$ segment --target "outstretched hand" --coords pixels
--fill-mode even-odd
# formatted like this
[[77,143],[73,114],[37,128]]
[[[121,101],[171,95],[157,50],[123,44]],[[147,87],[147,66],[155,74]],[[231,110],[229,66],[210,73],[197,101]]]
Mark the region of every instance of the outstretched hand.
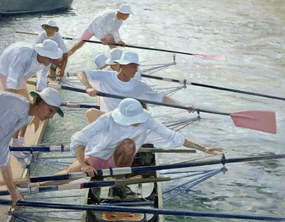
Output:
[[96,90],[92,88],[87,88],[86,91],[87,92],[89,96],[95,97],[97,94],[97,90]]
[[85,172],[89,175],[87,176],[94,177],[97,173],[96,169],[91,166],[83,166],[82,168],[81,166],[81,171],[84,172]]
[[217,147],[208,148],[206,147],[204,152],[208,154],[219,154],[224,152],[224,149]]
[[126,43],[122,41],[118,41],[120,42],[116,43],[123,47],[125,47]]
[[191,113],[196,111],[196,108],[193,106],[189,106],[187,107],[188,109],[187,108],[188,112],[192,112]]
[[10,194],[12,203],[12,207],[15,207],[18,201],[23,199],[23,198],[19,192],[17,191],[12,192]]

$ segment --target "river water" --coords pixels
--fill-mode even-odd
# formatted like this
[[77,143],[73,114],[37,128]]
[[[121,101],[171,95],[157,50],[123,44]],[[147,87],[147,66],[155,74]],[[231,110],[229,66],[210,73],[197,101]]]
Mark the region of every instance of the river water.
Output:
[[[196,82],[227,87],[283,97],[285,96],[285,38],[285,0],[227,0],[213,1],[209,0],[191,1],[186,0],[152,1],[140,0],[142,1],[127,1],[132,5],[134,13],[121,28],[122,38],[127,44],[206,54],[222,54],[226,56],[226,60],[206,60],[184,55],[176,55],[176,64],[154,73],[158,76],[180,79]],[[232,112],[250,110],[270,110],[276,112],[278,132],[276,135],[235,127],[229,117],[209,114],[201,114],[202,119],[181,130],[188,138],[205,145],[223,147],[227,158],[263,154],[284,154],[285,136],[285,124],[284,101],[231,93],[190,86],[173,95],[173,97],[185,104],[192,104],[197,107],[226,112]],[[280,160],[251,163],[227,164],[227,173],[218,175],[196,187],[191,191],[165,203],[166,208],[242,214],[284,215],[285,201],[284,179],[285,175],[285,160]],[[73,10],[65,13],[3,17],[0,21],[0,52],[11,43],[18,41],[34,42],[33,36],[16,34],[14,31],[41,32],[40,24],[48,19],[57,19],[62,36],[79,37],[86,26],[96,13],[108,8],[115,8],[121,3],[113,0],[108,1],[74,0]],[[63,121],[57,117],[52,120],[44,141],[52,144],[67,143],[74,132],[86,125],[84,118],[84,111],[69,111]],[[103,45],[87,44],[70,58],[67,71],[72,72],[87,68],[93,68],[92,59],[97,53],[107,51]],[[135,50],[139,53],[142,63],[142,70],[156,64],[166,64],[172,61],[172,54],[142,50]],[[204,157],[201,153],[184,155],[161,155],[160,162],[165,163]],[[194,117],[197,115],[166,108],[152,108],[153,113],[167,114],[173,118],[177,115]],[[86,96],[63,92],[64,99],[75,101],[93,101]],[[166,217],[167,221],[189,221],[189,218],[175,217]],[[151,84],[167,88],[171,83],[150,81]],[[214,219],[193,219],[193,221],[221,221]],[[69,48],[74,42],[68,41]],[[164,184],[165,188],[174,184]],[[75,80],[69,79],[69,83]]]

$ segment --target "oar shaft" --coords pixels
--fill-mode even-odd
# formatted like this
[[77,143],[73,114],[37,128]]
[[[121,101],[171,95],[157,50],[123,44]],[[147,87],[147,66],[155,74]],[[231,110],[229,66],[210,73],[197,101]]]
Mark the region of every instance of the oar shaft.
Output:
[[64,106],[71,108],[93,108],[100,109],[100,106],[98,105],[96,105],[82,104],[67,102],[65,102],[61,105]]
[[78,172],[76,173],[63,174],[57,175],[52,175],[46,176],[34,177],[30,178],[30,182],[33,183],[45,181],[51,181],[64,180],[80,178],[87,177],[89,176],[86,173],[82,172]]
[[[201,217],[205,217],[235,219],[256,220],[277,221],[281,221],[285,220],[285,217],[264,216],[246,215],[233,214],[219,213],[206,212],[178,210],[163,209],[145,208],[126,207],[114,206],[92,205],[65,204],[59,203],[52,203],[32,201],[27,201],[19,200],[16,205],[19,206],[31,207],[40,208],[65,209],[72,210],[82,210],[93,211],[106,212],[104,211],[111,212],[122,212],[133,213],[154,214],[167,215],[184,216]],[[0,200],[0,204],[5,205],[10,205],[12,201],[8,200]]]
[[169,78],[155,76],[143,74],[141,74],[142,77],[165,81],[178,83],[186,85],[191,85],[201,87],[208,88],[225,91],[243,94],[250,95],[267,98],[281,100],[285,100],[285,98],[281,97],[264,94],[247,91],[229,88],[218,86],[206,84],[199,83],[193,82],[189,82],[185,80],[181,80]]
[[[140,99],[134,98],[141,102],[157,105],[159,105],[163,106],[176,108],[188,110],[189,108],[185,106],[173,104],[169,104],[160,102],[153,101]],[[123,99],[127,98],[126,96],[122,96],[118,95],[110,94],[98,91],[97,90],[97,95],[99,96],[112,98],[119,99]],[[61,86],[62,89],[78,92],[82,93],[86,93],[87,92],[83,89],[76,88],[67,86]]]
[[232,158],[226,159],[223,155],[223,158],[219,160],[202,161],[192,162],[187,162],[171,164],[151,166],[134,167],[130,168],[126,167],[122,168],[118,168],[99,170],[97,171],[98,175],[103,176],[117,175],[121,174],[134,173],[142,173],[159,170],[165,170],[182,168],[193,167],[221,164],[230,163],[246,162],[253,161],[265,160],[274,159],[280,159],[285,158],[285,154],[282,154],[278,155],[271,155],[252,157],[236,158]]
[[234,89],[223,87],[211,85],[198,83],[192,82],[191,81],[191,85],[196,86],[209,88],[214,89],[226,91],[238,93],[243,94],[256,96],[268,98],[280,100],[285,100],[285,98],[280,97],[276,96],[269,95],[258,93],[252,92],[241,90]]
[[161,77],[149,75],[143,74],[141,74],[142,77],[147,78],[159,80],[170,82],[180,83],[182,84],[186,84],[192,85],[188,83],[185,81],[187,80],[180,80],[168,78]]
[[[166,52],[171,53],[182,54],[186,55],[195,56],[204,59],[224,59],[224,56],[222,55],[208,55],[192,53],[180,51],[163,49],[157,48],[147,47],[132,45],[126,44],[124,45],[116,43],[112,43],[108,45],[110,45],[126,47],[140,49],[155,51]],[[100,41],[92,40],[83,40],[84,42],[94,43],[99,44],[104,44]],[[34,35],[38,35],[38,33],[32,33],[28,32],[16,31],[16,33]],[[76,40],[83,41],[81,39],[69,37],[62,37],[63,39],[70,40]]]
[[34,152],[61,152],[70,151],[69,147],[61,145],[62,146],[31,146],[15,147],[10,146],[9,149],[11,151],[18,151],[23,152],[21,151]]

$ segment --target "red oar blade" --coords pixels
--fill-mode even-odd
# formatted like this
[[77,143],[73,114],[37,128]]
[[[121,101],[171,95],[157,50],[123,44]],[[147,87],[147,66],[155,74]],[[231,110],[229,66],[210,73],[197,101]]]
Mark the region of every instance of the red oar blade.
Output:
[[230,115],[234,123],[237,127],[246,128],[265,132],[275,134],[277,133],[276,124],[276,119],[275,112],[269,111],[245,111],[241,112],[231,113]]
[[196,57],[198,57],[202,59],[213,60],[225,60],[225,56],[223,55],[212,55],[198,54],[192,54]]

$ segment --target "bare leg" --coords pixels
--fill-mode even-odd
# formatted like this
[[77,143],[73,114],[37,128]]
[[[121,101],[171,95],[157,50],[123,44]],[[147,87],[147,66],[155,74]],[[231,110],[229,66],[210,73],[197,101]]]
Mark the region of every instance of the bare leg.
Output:
[[89,124],[90,123],[91,123],[97,120],[97,118],[104,114],[105,114],[105,113],[97,109],[94,108],[90,108],[92,109],[87,110],[85,114],[87,120]]
[[118,146],[117,150],[113,154],[116,167],[128,167],[132,165],[136,150],[134,141],[130,139],[126,139]]

